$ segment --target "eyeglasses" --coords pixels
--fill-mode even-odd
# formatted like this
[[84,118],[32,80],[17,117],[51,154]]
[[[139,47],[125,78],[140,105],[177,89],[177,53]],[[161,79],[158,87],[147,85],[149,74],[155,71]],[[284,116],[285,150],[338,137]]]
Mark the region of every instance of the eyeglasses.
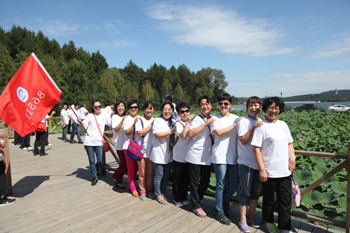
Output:
[[100,109],[101,107],[101,105],[97,106],[92,107],[95,109]]
[[130,106],[129,109],[138,109],[138,106]]
[[225,102],[218,102],[219,107],[220,106],[223,105],[227,106],[231,103]]
[[189,113],[190,112],[188,108],[187,110],[182,110],[181,109],[180,114]]

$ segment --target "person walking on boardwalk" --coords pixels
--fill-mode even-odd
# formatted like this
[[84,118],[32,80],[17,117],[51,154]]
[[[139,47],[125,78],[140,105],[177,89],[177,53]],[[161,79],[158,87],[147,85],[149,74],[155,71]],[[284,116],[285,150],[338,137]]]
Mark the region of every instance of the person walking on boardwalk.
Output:
[[269,232],[277,232],[277,227],[273,224],[274,220],[274,214],[275,192],[278,203],[278,227],[283,233],[290,232],[291,228],[291,172],[293,172],[295,168],[295,154],[293,144],[293,140],[288,125],[283,121],[277,119],[278,115],[284,112],[284,103],[279,97],[268,97],[263,100],[262,109],[266,114],[266,118],[261,126],[256,128],[251,142],[253,146],[254,153],[259,169],[259,177],[262,183],[263,189],[263,219],[266,223],[266,227]]
[[204,95],[199,98],[198,103],[201,112],[199,116],[197,116],[191,121],[189,130],[187,135],[191,138],[185,159],[188,162],[190,178],[190,187],[191,199],[193,211],[197,216],[201,217],[205,217],[207,216],[203,209],[202,210],[201,202],[208,187],[210,182],[211,164],[212,142],[212,137],[210,127],[210,123],[215,121],[210,114],[212,107],[212,100],[208,96]]
[[[97,184],[98,180],[98,169],[102,166],[103,162],[103,138],[105,125],[110,125],[111,118],[105,114],[101,110],[101,102],[95,98],[92,103],[91,113],[87,115],[83,122],[79,117],[77,120],[80,124],[80,126],[84,128],[87,133],[84,139],[84,147],[87,153],[90,167],[90,171],[93,177],[91,185],[93,186]],[[97,162],[95,162],[95,154],[96,156]]]
[[74,144],[75,143],[74,139],[76,133],[78,138],[78,143],[83,144],[83,142],[81,139],[81,129],[78,121],[79,115],[79,104],[76,100],[74,103],[74,108],[70,110],[69,118],[71,119],[72,125],[72,131],[70,139],[70,143]]
[[65,104],[67,103],[63,104],[62,109],[60,114],[61,116],[62,130],[63,128],[62,133],[62,139],[63,141],[67,141],[68,140],[66,136],[67,134],[68,129],[68,125],[69,119],[67,109],[67,104]]
[[[255,212],[258,202],[258,200],[262,185],[259,176],[259,168],[256,162],[252,145],[250,143],[255,129],[263,124],[262,120],[258,117],[261,109],[261,101],[259,97],[253,96],[246,101],[246,108],[248,115],[241,119],[237,128],[239,140],[238,141],[238,169],[240,180],[240,196],[239,200],[240,216],[240,221],[238,224],[243,232],[250,232],[250,230],[247,223],[250,223],[252,227],[259,228],[261,223],[255,218]],[[249,217],[247,220],[247,206],[249,206]]]

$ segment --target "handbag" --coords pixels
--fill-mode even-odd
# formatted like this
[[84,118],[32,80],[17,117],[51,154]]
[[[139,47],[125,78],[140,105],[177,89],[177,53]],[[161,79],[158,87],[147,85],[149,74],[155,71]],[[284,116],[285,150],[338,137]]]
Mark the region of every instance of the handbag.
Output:
[[300,189],[298,183],[294,180],[293,175],[292,173],[291,177],[292,183],[292,192],[291,190],[292,197],[292,201],[291,206],[294,207],[299,207],[301,202],[301,196]]
[[43,132],[46,130],[46,122],[40,122],[37,127],[36,130],[36,131]]
[[110,151],[111,150],[111,146],[110,146],[109,142],[105,141],[100,129],[99,125],[97,121],[96,115],[94,113],[95,120],[99,131],[103,141],[103,151],[106,152]]
[[[145,152],[145,149],[143,145],[144,141],[144,136],[143,136],[141,141],[141,145],[137,143],[134,141],[135,131],[135,127],[134,127],[132,139],[131,137],[130,142],[126,152],[128,156],[132,159],[136,161],[140,161],[143,157]],[[142,128],[144,127],[141,118],[138,119],[141,121]]]

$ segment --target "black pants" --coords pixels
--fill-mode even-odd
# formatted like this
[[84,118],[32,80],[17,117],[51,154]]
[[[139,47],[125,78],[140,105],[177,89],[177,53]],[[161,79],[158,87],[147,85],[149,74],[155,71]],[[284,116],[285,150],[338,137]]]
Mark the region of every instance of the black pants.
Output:
[[34,145],[34,152],[35,154],[39,154],[39,144],[41,148],[40,150],[40,154],[44,154],[45,152],[45,146],[47,138],[47,133],[46,131],[42,132],[36,131],[36,139]]
[[14,144],[16,145],[21,143],[21,136],[19,135],[20,134],[15,131],[14,134]]
[[21,137],[21,148],[30,147],[30,139],[31,133],[23,137]]
[[174,201],[179,202],[187,201],[188,188],[189,184],[189,176],[188,163],[182,163],[175,161],[173,161],[173,197]]
[[263,219],[265,222],[272,223],[274,222],[274,212],[273,214],[275,199],[275,192],[277,197],[278,203],[278,228],[284,230],[291,230],[291,179],[289,175],[288,177],[278,178],[268,178],[267,182],[262,184],[263,186]]
[[4,162],[2,161],[0,161],[0,199],[2,199],[6,197],[7,195],[7,185],[6,180],[5,169],[6,167]]
[[192,205],[193,209],[201,208],[201,204],[200,201],[202,200],[205,193],[209,185],[210,181],[211,166],[209,165],[200,165],[188,163],[189,172],[190,178],[190,189]]

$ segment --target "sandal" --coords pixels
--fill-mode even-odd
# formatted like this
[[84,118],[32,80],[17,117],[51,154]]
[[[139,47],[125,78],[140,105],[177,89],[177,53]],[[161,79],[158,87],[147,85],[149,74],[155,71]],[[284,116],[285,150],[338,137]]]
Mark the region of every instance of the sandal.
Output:
[[157,200],[157,202],[159,202],[161,204],[167,204],[167,202],[168,204],[167,199],[163,199],[161,200]]

